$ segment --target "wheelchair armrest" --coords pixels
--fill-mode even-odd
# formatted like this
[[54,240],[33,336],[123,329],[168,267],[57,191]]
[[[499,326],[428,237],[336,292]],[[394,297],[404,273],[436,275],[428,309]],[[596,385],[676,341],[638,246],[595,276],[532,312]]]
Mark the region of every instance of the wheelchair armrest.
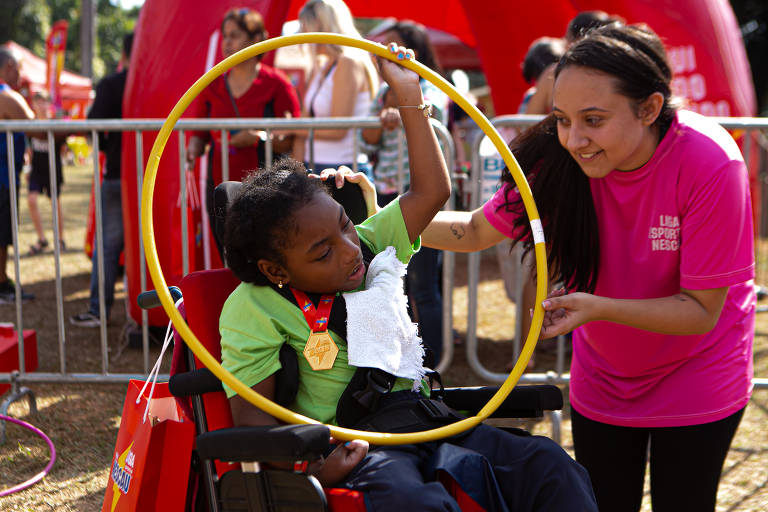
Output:
[[229,462],[273,461],[311,461],[324,454],[329,446],[330,431],[325,425],[313,424],[293,425],[238,427],[222,429],[204,433],[198,436],[196,443],[199,456],[204,459],[217,459]]
[[212,392],[223,391],[222,383],[207,367],[198,369],[172,375],[169,380],[169,391],[176,397],[187,397]]
[[[149,290],[139,294],[137,297],[137,303],[140,308],[147,310],[162,306],[156,290]],[[181,291],[177,286],[171,286],[168,289],[175,304],[182,296]]]
[[[505,400],[490,417],[497,418],[517,418],[542,417],[543,411],[563,409],[563,399],[561,390],[556,385],[543,385],[518,386],[513,389]],[[498,390],[500,386],[486,386],[478,387],[446,388],[444,402],[455,410],[476,414]]]

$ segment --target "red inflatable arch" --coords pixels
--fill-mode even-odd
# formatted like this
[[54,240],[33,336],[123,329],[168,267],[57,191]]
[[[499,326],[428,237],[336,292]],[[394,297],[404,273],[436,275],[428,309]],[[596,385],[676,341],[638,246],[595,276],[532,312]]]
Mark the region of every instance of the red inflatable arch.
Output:
[[[527,86],[521,77],[520,63],[529,44],[536,36],[563,36],[568,21],[579,11],[597,9],[622,16],[629,22],[645,22],[665,39],[674,68],[676,92],[688,98],[691,108],[707,115],[752,116],[756,109],[755,95],[748,63],[735,17],[727,2],[720,0],[540,0],[529,2],[504,0],[483,2],[472,0],[389,0],[382,2],[346,0],[353,14],[359,17],[394,17],[411,19],[454,35],[467,45],[477,49],[490,87],[496,114],[514,113]],[[165,118],[182,94],[206,71],[206,58],[218,60],[218,50],[209,56],[209,41],[227,9],[234,7],[251,7],[263,13],[270,34],[278,35],[285,20],[294,19],[305,0],[225,0],[217,2],[202,0],[146,0],[138,21],[123,109],[125,118]],[[179,150],[177,137],[172,136],[167,145],[157,174],[154,205],[155,233],[159,259],[168,284],[176,284],[182,276],[181,211],[179,201]],[[139,322],[141,315],[134,298],[140,293],[139,232],[135,138],[124,137],[122,190],[126,245],[126,269],[131,316]],[[199,209],[189,207],[190,270],[205,268],[201,242],[203,225]],[[144,165],[155,136],[154,132],[143,135]],[[159,325],[165,322],[164,311],[150,312],[150,324]]]

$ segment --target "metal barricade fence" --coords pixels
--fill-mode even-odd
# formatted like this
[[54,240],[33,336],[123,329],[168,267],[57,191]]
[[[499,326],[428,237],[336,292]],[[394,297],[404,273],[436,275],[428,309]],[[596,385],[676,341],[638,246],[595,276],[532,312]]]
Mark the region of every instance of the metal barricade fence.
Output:
[[[108,345],[106,325],[103,321],[100,328],[101,372],[81,373],[66,372],[66,335],[62,293],[59,242],[61,234],[57,216],[53,213],[54,253],[56,284],[56,308],[59,354],[59,372],[26,372],[24,368],[23,311],[21,301],[19,254],[19,221],[17,197],[11,193],[11,206],[16,292],[16,312],[15,323],[19,345],[19,371],[0,373],[0,383],[12,383],[11,396],[5,399],[0,409],[7,410],[9,403],[32,392],[20,386],[25,383],[84,382],[122,382],[145,375],[150,369],[147,312],[141,312],[143,373],[113,373],[109,371]],[[141,197],[145,150],[141,134],[159,130],[165,120],[159,119],[59,121],[0,121],[0,132],[5,132],[8,149],[9,170],[13,168],[13,132],[46,131],[49,147],[54,147],[53,133],[60,132],[89,134],[93,145],[93,168],[95,199],[95,240],[98,248],[102,247],[103,229],[101,218],[101,189],[98,158],[98,131],[133,132],[136,152],[137,197]],[[268,132],[265,143],[266,167],[271,165],[273,153],[270,133],[275,130],[306,129],[312,141],[315,130],[348,127],[357,130],[381,126],[377,117],[360,118],[264,119],[231,118],[227,119],[181,119],[174,128],[180,141],[184,141],[186,130],[220,130],[222,143],[222,166],[225,181],[228,177],[228,142],[230,129],[259,129]],[[468,300],[466,354],[469,365],[479,377],[492,382],[501,382],[507,377],[507,373],[496,373],[484,368],[477,355],[477,314],[480,253],[468,255]],[[727,129],[745,131],[743,150],[748,167],[753,165],[753,143],[759,146],[758,157],[762,163],[759,178],[763,196],[768,197],[768,136],[768,118],[715,118]],[[443,355],[437,369],[443,372],[449,367],[453,357],[452,299],[455,259],[454,253],[445,250],[442,279],[443,291]],[[560,385],[569,383],[569,375],[565,370],[564,342],[561,337],[558,341],[556,368],[546,373],[524,373],[519,383],[551,383]],[[482,168],[479,149],[483,136],[481,132],[472,142],[472,172],[469,182],[472,209],[479,207],[481,203]],[[437,121],[432,121],[454,184],[467,177],[454,173],[455,151],[453,139],[445,127]],[[499,128],[525,128],[539,121],[541,116],[516,115],[496,117],[492,122]],[[757,244],[759,284],[768,280],[768,248],[768,242]],[[189,273],[186,208],[182,208],[181,223],[183,273]],[[183,142],[179,147],[179,172],[182,204],[186,204],[185,153],[186,146]],[[142,242],[139,237],[140,286],[142,291],[148,288]],[[520,350],[520,308],[516,308],[517,314],[513,353],[516,358]],[[761,209],[758,234],[765,235],[768,230],[768,206]],[[52,211],[56,211],[57,201],[55,173],[50,173]],[[97,261],[99,289],[104,289],[104,266],[99,255]],[[755,388],[768,388],[768,378],[754,377]],[[100,318],[106,318],[105,306],[102,292],[99,303]],[[554,438],[559,439],[559,421],[557,417],[553,419]],[[404,169],[398,169],[398,182],[402,192],[404,181]],[[11,191],[17,186],[15,173],[9,173]],[[55,153],[49,152],[49,167],[55,169]],[[359,153],[359,136],[353,137],[355,154]],[[445,209],[455,209],[453,193]],[[314,152],[311,144],[309,153],[310,167],[313,167]],[[398,150],[402,155],[402,142]]]
[[[143,374],[138,369],[133,373],[110,373],[106,322],[100,322],[101,372],[77,373],[67,372],[66,333],[63,306],[60,249],[61,234],[57,215],[56,172],[50,172],[50,178],[54,239],[54,257],[56,288],[56,314],[58,330],[59,372],[26,372],[23,335],[24,323],[21,290],[19,235],[19,211],[17,194],[11,194],[12,237],[14,249],[14,271],[16,287],[16,306],[15,325],[19,346],[19,371],[0,373],[0,383],[11,383],[12,391],[0,407],[2,414],[12,402],[26,395],[34,397],[22,384],[27,383],[121,382],[146,375],[150,368],[149,341],[149,325],[146,311],[142,311],[141,325],[142,331]],[[104,300],[103,226],[102,221],[98,131],[129,132],[134,134],[136,157],[137,197],[141,200],[145,156],[148,152],[143,146],[143,132],[159,131],[164,119],[117,119],[113,120],[51,121],[0,121],[0,131],[4,132],[8,147],[8,168],[13,170],[13,132],[46,132],[50,149],[55,147],[53,134],[57,132],[89,134],[92,142],[95,219],[95,240],[98,280],[100,293],[99,302],[100,318],[107,318]],[[185,163],[185,130],[221,130],[223,178],[228,179],[228,139],[230,129],[254,129],[265,130],[267,134],[265,143],[266,167],[270,167],[273,156],[271,134],[272,130],[306,129],[312,142],[315,129],[351,128],[357,131],[365,128],[380,127],[378,117],[360,117],[356,118],[266,119],[231,118],[209,119],[181,119],[174,128],[179,139],[179,172],[181,204],[186,204],[187,186]],[[447,129],[433,118],[432,124],[442,148],[449,170],[454,168],[454,142]],[[187,209],[181,207],[182,263],[184,275],[189,272]],[[443,331],[446,339],[451,339],[452,323],[450,294],[448,294],[443,313]],[[140,291],[147,291],[146,266],[142,240],[139,236]],[[448,254],[444,264],[443,284],[447,290],[453,289],[453,258]],[[17,190],[16,175],[10,171],[10,190]],[[55,152],[49,151],[49,169],[55,169]],[[453,345],[449,343],[443,361],[450,361]],[[355,154],[359,154],[358,133],[353,137]],[[398,182],[403,183],[404,169],[401,164],[398,173]],[[314,166],[313,143],[310,147],[310,169]],[[453,209],[452,198],[445,208]],[[140,213],[135,222],[141,223]]]
[[[768,118],[713,118],[723,127],[743,136],[742,151],[748,168],[758,167],[758,183],[762,205],[756,231],[758,235],[755,246],[757,267],[756,272],[756,284],[768,284],[768,240],[762,241],[768,234]],[[466,355],[469,365],[478,376],[493,382],[503,382],[509,374],[494,372],[485,367],[479,359],[477,351],[478,288],[479,280],[480,253],[471,253],[468,257],[468,297]],[[565,340],[561,335],[557,341],[557,356],[555,369],[546,373],[524,373],[520,379],[522,384],[547,383],[561,385],[570,383],[570,375],[565,370]],[[479,150],[485,134],[479,133],[472,143],[471,209],[477,208],[485,201],[481,191],[484,180],[483,172],[488,170]],[[509,115],[493,118],[492,123],[498,128],[524,129],[538,123],[544,116],[520,115]],[[516,307],[517,313],[513,353],[517,359],[521,348],[521,332],[522,307]],[[752,380],[756,389],[768,389],[768,377],[756,377]],[[518,300],[516,304],[521,304],[522,284],[518,278],[516,295]],[[521,275],[519,251],[510,257],[515,257],[518,268],[517,274]],[[767,307],[759,306],[757,312],[768,311]],[[494,156],[500,162],[500,156]]]

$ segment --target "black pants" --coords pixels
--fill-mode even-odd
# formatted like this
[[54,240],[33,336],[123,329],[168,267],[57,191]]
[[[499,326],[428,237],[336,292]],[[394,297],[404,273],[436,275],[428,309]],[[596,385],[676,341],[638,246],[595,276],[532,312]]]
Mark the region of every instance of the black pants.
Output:
[[610,425],[588,419],[571,407],[571,418],[576,460],[589,471],[600,511],[637,512],[641,505],[646,464],[650,453],[651,500],[654,512],[677,511],[714,511],[720,474],[731,442],[743,415],[743,409],[719,421],[692,426],[659,428],[638,428]]

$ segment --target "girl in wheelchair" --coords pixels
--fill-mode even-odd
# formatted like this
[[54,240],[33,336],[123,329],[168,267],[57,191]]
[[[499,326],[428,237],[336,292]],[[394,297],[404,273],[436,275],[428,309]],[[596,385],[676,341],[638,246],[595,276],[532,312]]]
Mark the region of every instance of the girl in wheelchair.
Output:
[[[424,104],[417,74],[384,59],[379,68],[397,98],[407,138],[411,172],[411,189],[356,227],[323,185],[323,179],[331,178],[339,188],[346,180],[360,184],[369,200],[372,186],[362,175],[343,171],[323,173],[320,179],[308,176],[302,164],[287,159],[273,164],[272,170],[248,175],[227,211],[224,241],[226,263],[241,282],[225,303],[220,320],[222,365],[240,380],[271,400],[284,391],[280,375],[285,370],[281,354],[287,346],[296,355],[298,379],[295,395],[283,400],[294,411],[322,422],[366,430],[397,431],[422,430],[459,417],[438,404],[422,425],[400,425],[397,420],[417,410],[412,404],[433,404],[422,364],[424,352],[413,326],[407,319],[401,281],[405,265],[419,247],[419,235],[449,197],[450,183],[447,170],[428,118],[429,106]],[[414,445],[369,447],[367,442],[358,440],[338,445],[326,457],[311,464],[309,471],[323,483],[362,491],[369,510],[458,510],[458,505],[434,475],[442,468],[462,485],[473,486],[481,505],[490,510],[597,510],[587,472],[550,439],[512,433],[481,424],[471,430],[445,440]],[[235,425],[277,425],[278,421],[241,398],[225,385]],[[407,56],[407,49],[391,47],[391,51]]]

